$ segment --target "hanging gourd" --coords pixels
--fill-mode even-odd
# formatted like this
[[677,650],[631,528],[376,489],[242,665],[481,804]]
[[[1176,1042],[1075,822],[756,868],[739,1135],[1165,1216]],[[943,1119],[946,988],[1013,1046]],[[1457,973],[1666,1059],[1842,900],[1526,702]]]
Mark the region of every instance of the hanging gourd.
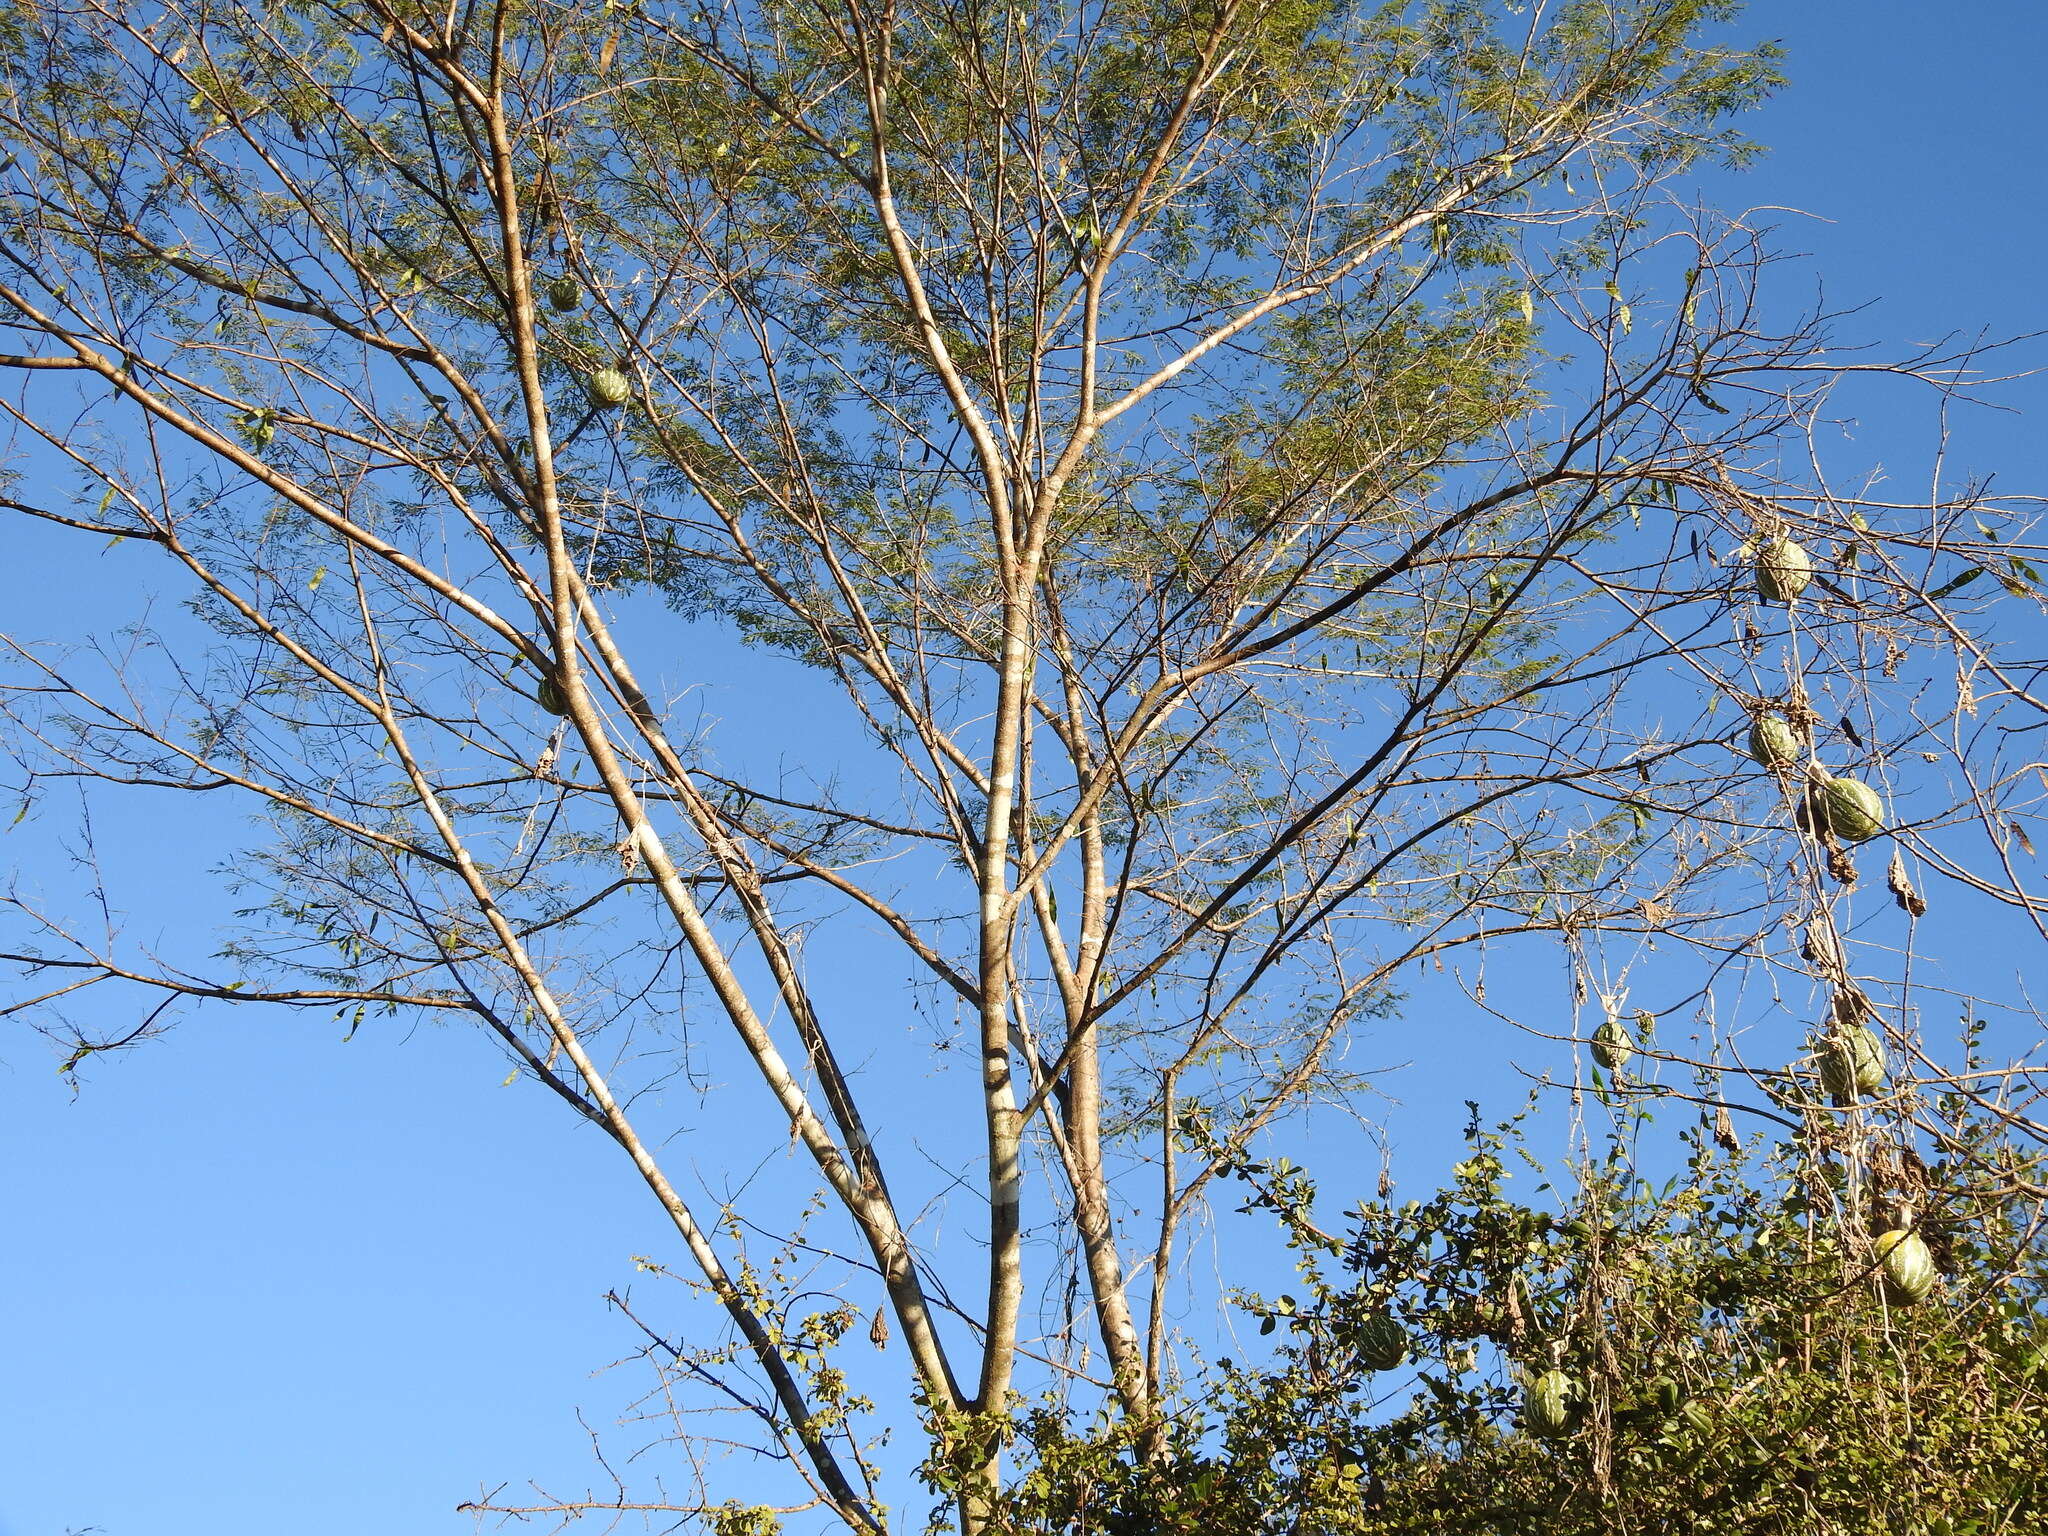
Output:
[[1866,1094],[1876,1094],[1884,1084],[1884,1042],[1870,1026],[1860,1025],[1831,1035],[1821,1050],[1821,1084],[1837,1104],[1851,1104]]
[[1798,736],[1788,721],[1781,716],[1769,712],[1757,716],[1748,733],[1747,750],[1752,759],[1762,766],[1773,770],[1789,766],[1798,760],[1800,749]]
[[1884,1046],[1879,1036],[1867,1026],[1856,1025],[1831,1033],[1819,1056],[1819,1072],[1823,1086],[1839,1105],[1853,1102],[1860,1096],[1875,1093],[1883,1086],[1886,1066]]
[[555,277],[546,285],[545,294],[549,305],[558,312],[569,312],[575,310],[581,302],[581,290],[577,281],[572,275],[562,274]]
[[567,716],[569,712],[567,696],[554,676],[550,675],[542,678],[538,690],[538,702],[546,712],[559,716]]
[[1788,537],[1764,542],[1758,554],[1755,569],[1756,591],[1765,602],[1788,603],[1800,596],[1810,583],[1812,574],[1812,560],[1804,548]]
[[1832,778],[1808,792],[1808,816],[1813,823],[1824,827],[1843,843],[1862,842],[1882,832],[1885,810],[1883,801],[1876,791],[1860,781],[1848,778]]
[[633,396],[632,382],[621,370],[611,367],[604,367],[591,374],[587,383],[587,393],[592,404],[600,408],[612,409],[624,406]]
[[1379,1372],[1395,1370],[1404,1363],[1408,1354],[1407,1335],[1393,1318],[1384,1314],[1378,1314],[1366,1320],[1360,1327],[1356,1336],[1355,1347],[1358,1360],[1368,1371]]
[[1577,1416],[1579,1393],[1576,1382],[1562,1370],[1553,1368],[1536,1377],[1529,1385],[1524,1395],[1524,1421],[1532,1433],[1546,1439],[1560,1438],[1570,1433]]
[[1894,1305],[1904,1306],[1916,1304],[1925,1298],[1935,1286],[1937,1274],[1930,1251],[1916,1232],[1902,1228],[1880,1233],[1874,1244],[1880,1259],[1885,1297]]
[[1592,1037],[1592,1053],[1597,1063],[1610,1073],[1622,1071],[1632,1057],[1633,1046],[1625,1029],[1617,1020],[1608,1019],[1595,1030]]

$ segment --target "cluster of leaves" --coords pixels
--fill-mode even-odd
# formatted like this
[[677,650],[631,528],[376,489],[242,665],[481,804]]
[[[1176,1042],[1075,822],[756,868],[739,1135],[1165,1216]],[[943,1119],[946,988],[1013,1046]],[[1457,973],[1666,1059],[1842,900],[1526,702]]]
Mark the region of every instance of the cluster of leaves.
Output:
[[[1254,1208],[1274,1212],[1299,1256],[1300,1294],[1242,1299],[1279,1348],[1257,1365],[1220,1360],[1185,1381],[1166,1457],[1132,1457],[1126,1434],[1077,1435],[1070,1417],[1045,1410],[1024,1418],[1019,1441],[1029,1469],[1013,1489],[1003,1530],[1046,1536],[1100,1532],[1500,1533],[1534,1536],[1728,1531],[1979,1536],[2035,1529],[2042,1506],[2037,1426],[2048,1403],[2048,1265],[2029,1238],[2038,1219],[2022,1175],[1988,1188],[1978,1174],[1996,1125],[1964,1126],[1943,1159],[1820,1156],[1804,1136],[1784,1146],[1715,1144],[1705,1127],[1685,1133],[1686,1165],[1660,1184],[1639,1177],[1620,1133],[1604,1159],[1577,1167],[1574,1193],[1551,1210],[1511,1198],[1504,1190],[1517,1157],[1535,1174],[1518,1121],[1483,1128],[1474,1116],[1471,1154],[1427,1202],[1361,1202],[1341,1239],[1314,1222],[1315,1183],[1290,1163],[1239,1164]],[[1887,1300],[1870,1241],[1905,1168],[1931,1208],[1919,1221],[1945,1272],[1936,1296],[1913,1308]],[[1531,1382],[1560,1369],[1572,1384],[1568,1431],[1543,1436],[1524,1412]],[[1391,1318],[1404,1332],[1411,1359],[1397,1370],[1373,1372],[1360,1357],[1369,1328]]]

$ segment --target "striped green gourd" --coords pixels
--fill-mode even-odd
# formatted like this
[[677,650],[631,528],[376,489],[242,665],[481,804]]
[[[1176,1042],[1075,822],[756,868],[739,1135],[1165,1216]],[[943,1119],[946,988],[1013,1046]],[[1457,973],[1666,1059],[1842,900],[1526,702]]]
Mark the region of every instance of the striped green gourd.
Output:
[[632,381],[619,369],[607,367],[595,371],[587,380],[587,392],[592,405],[608,409],[621,407],[631,400],[633,393]]
[[1808,801],[1809,817],[1844,843],[1857,843],[1878,835],[1883,829],[1885,809],[1882,799],[1871,787],[1855,779],[1836,777],[1810,791]]
[[1600,1066],[1611,1073],[1624,1069],[1633,1055],[1633,1046],[1625,1029],[1617,1020],[1608,1019],[1595,1030],[1591,1042],[1592,1054]]
[[1788,603],[1800,596],[1810,583],[1813,569],[1811,558],[1803,547],[1789,538],[1779,538],[1765,543],[1758,553],[1755,570],[1756,591],[1765,602]]
[[1823,1087],[1839,1103],[1853,1102],[1856,1098],[1877,1092],[1884,1084],[1886,1065],[1884,1045],[1877,1034],[1867,1026],[1856,1025],[1832,1032],[1820,1052],[1818,1066]]
[[1773,769],[1789,766],[1798,760],[1800,749],[1798,737],[1789,722],[1779,715],[1766,713],[1757,716],[1748,733],[1747,752],[1759,765]]
[[1577,1384],[1563,1370],[1553,1368],[1536,1377],[1529,1385],[1524,1395],[1524,1420],[1531,1432],[1545,1439],[1559,1438],[1569,1433],[1576,1419],[1579,1395]]
[[1368,1371],[1379,1372],[1395,1370],[1407,1360],[1408,1342],[1405,1332],[1393,1318],[1383,1313],[1366,1320],[1357,1333],[1355,1347],[1359,1361]]
[[1894,1305],[1906,1306],[1918,1303],[1930,1293],[1936,1282],[1937,1274],[1930,1250],[1916,1232],[1902,1228],[1883,1232],[1876,1238],[1875,1247],[1880,1259],[1884,1291],[1887,1299]]

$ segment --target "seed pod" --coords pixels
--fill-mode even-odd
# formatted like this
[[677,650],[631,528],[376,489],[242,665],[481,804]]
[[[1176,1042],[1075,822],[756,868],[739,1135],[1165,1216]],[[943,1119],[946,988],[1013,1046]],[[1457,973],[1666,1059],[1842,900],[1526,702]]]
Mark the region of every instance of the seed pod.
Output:
[[1797,761],[1800,749],[1799,739],[1792,727],[1782,716],[1766,713],[1757,716],[1748,734],[1747,749],[1752,759],[1762,766],[1772,769],[1786,767]]
[[1786,537],[1766,542],[1758,552],[1755,570],[1756,591],[1765,602],[1788,603],[1800,596],[1810,583],[1812,572],[1812,560],[1802,546]]
[[1823,1086],[1839,1105],[1854,1102],[1859,1096],[1875,1093],[1884,1085],[1886,1067],[1885,1052],[1881,1038],[1867,1026],[1858,1025],[1831,1033],[1819,1056],[1819,1071]]
[[1855,843],[1869,839],[1882,831],[1885,807],[1877,792],[1858,780],[1847,778],[1833,778],[1809,792],[1807,807],[1809,820],[1824,827],[1843,843]]
[[1367,1319],[1360,1327],[1356,1337],[1355,1347],[1359,1361],[1368,1371],[1379,1372],[1396,1370],[1408,1357],[1408,1341],[1405,1332],[1393,1318],[1383,1313]]
[[1561,1438],[1569,1433],[1578,1417],[1579,1393],[1577,1383],[1561,1369],[1550,1369],[1531,1381],[1524,1395],[1524,1421],[1532,1433],[1546,1439]]
[[552,279],[546,286],[545,294],[549,305],[558,312],[569,312],[575,310],[581,302],[581,288],[574,276],[562,274]]
[[1904,1306],[1916,1304],[1927,1296],[1935,1285],[1937,1274],[1931,1254],[1918,1234],[1908,1229],[1895,1229],[1880,1234],[1875,1241],[1875,1248],[1880,1258],[1885,1296],[1893,1305]]
[[632,381],[620,370],[609,366],[595,371],[587,380],[587,393],[592,404],[606,410],[623,406],[633,398]]
[[1608,1019],[1595,1030],[1591,1041],[1592,1054],[1600,1066],[1610,1072],[1618,1072],[1626,1067],[1633,1054],[1633,1046],[1624,1027],[1615,1019]]

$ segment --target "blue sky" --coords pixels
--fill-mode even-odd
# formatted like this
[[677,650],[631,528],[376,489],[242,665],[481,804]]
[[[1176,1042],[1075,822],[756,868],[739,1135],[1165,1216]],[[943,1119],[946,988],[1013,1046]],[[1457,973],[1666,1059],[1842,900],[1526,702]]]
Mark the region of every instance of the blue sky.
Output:
[[[601,1297],[634,1281],[633,1254],[673,1255],[673,1238],[612,1150],[524,1083],[504,1087],[501,1056],[471,1035],[433,1027],[344,1029],[324,1015],[200,1013],[150,1049],[95,1065],[74,1097],[39,1042],[14,1034],[0,1052],[7,1246],[0,1264],[0,1350],[8,1362],[0,1422],[0,1536],[54,1536],[91,1527],[114,1536],[417,1536],[469,1528],[453,1506],[482,1488],[532,1477],[562,1494],[591,1486],[593,1469],[578,1418],[608,1426],[649,1384],[637,1367],[601,1373],[636,1342]],[[1707,195],[1724,206],[1786,206],[1779,245],[1807,257],[1780,270],[1795,297],[1818,285],[1832,306],[1869,305],[1843,326],[1851,336],[1906,342],[1958,331],[2048,328],[2039,270],[2047,241],[2048,11],[2012,0],[1942,8],[1881,0],[1758,5],[1746,25],[1787,42],[1793,86],[1752,125],[1772,153],[1745,175],[1712,178]],[[170,944],[193,940],[213,866],[243,837],[231,819],[140,805],[99,830],[102,849],[126,849],[132,875],[193,896],[150,918]],[[1390,1134],[1402,1177],[1433,1182],[1445,1164],[1475,1060],[1506,1061],[1527,1044],[1489,1040],[1476,1024],[1456,1068],[1422,1066],[1398,1081]],[[38,612],[90,613],[95,590],[145,578],[145,556],[50,539],[17,547],[8,626],[34,633]],[[2048,484],[2048,391],[2028,380],[1999,391],[2021,414],[1968,410],[1955,417],[1957,460],[2019,486]],[[1857,453],[1904,466],[1924,463],[1931,438],[1926,402],[1887,392],[1861,410]],[[761,697],[729,684],[705,708],[744,730]],[[1512,1075],[1493,1069],[1477,1078],[1510,1110]]]

